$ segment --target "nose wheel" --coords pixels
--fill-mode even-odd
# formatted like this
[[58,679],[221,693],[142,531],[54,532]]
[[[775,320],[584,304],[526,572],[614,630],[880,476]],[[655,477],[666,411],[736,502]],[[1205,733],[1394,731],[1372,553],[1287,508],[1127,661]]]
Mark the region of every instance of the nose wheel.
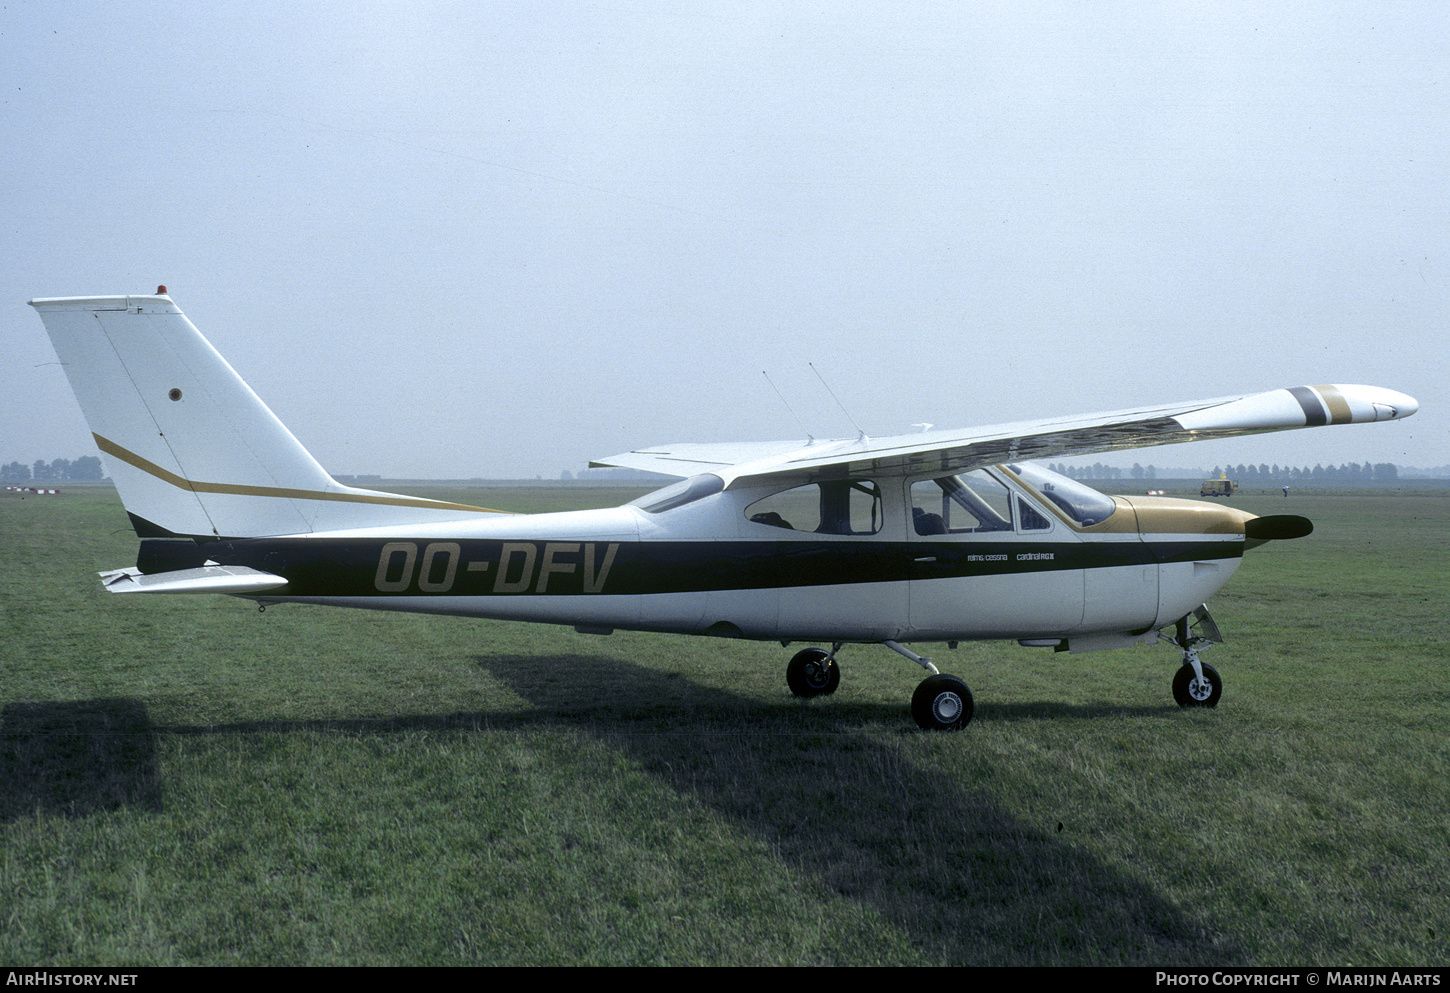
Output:
[[1198,675],[1191,664],[1185,663],[1176,673],[1172,685],[1175,702],[1181,707],[1216,707],[1222,692],[1222,682],[1219,675],[1213,667],[1200,662],[1199,667],[1202,671],[1202,676]]

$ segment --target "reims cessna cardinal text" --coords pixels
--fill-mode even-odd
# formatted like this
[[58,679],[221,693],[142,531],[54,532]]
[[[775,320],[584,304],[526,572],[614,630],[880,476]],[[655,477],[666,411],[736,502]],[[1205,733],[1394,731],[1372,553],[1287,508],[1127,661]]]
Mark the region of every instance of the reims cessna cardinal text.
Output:
[[629,629],[832,645],[800,651],[787,666],[787,683],[798,697],[830,694],[840,681],[835,655],[845,643],[882,643],[931,672],[912,696],[912,715],[923,729],[956,729],[969,723],[974,707],[968,687],[901,643],[1003,638],[1077,653],[1165,639],[1182,653],[1172,692],[1181,706],[1214,706],[1222,690],[1218,673],[1198,660],[1199,649],[1221,639],[1203,603],[1231,577],[1248,547],[1310,533],[1309,521],[1293,516],[1260,517],[1216,504],[1154,497],[1108,497],[1027,461],[1305,427],[1402,419],[1418,409],[1408,395],[1367,386],[1319,385],[1143,409],[879,439],[777,444],[673,445],[636,451],[596,462],[682,476],[681,481],[617,509],[525,515],[347,487],[330,477],[160,289],[157,295],[33,299],[141,541],[136,567],[102,573],[106,588],[117,593],[227,593],[269,604],[295,602],[569,624],[589,633]]

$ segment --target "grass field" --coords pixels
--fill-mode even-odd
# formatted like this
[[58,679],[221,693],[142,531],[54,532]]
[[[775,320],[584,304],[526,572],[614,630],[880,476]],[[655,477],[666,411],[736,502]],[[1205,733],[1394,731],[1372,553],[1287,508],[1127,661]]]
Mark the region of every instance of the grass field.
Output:
[[[601,639],[564,628],[286,606],[265,611],[236,598],[111,597],[93,573],[133,562],[136,544],[112,490],[97,487],[48,498],[0,497],[3,698],[0,709],[0,961],[9,964],[1160,964],[1439,965],[1450,963],[1450,675],[1443,612],[1450,580],[1450,497],[1439,493],[1234,498],[1251,511],[1304,513],[1318,524],[1312,538],[1256,550],[1212,607],[1229,641],[1205,655],[1226,681],[1217,711],[1180,711],[1168,691],[1178,657],[1165,646],[1070,657],[999,642],[929,650],[977,693],[977,720],[960,735],[918,733],[906,707],[921,672],[881,646],[848,646],[836,696],[802,703],[788,694],[780,645],[621,633]],[[448,493],[491,506],[532,509],[621,502],[633,493],[556,489]]]

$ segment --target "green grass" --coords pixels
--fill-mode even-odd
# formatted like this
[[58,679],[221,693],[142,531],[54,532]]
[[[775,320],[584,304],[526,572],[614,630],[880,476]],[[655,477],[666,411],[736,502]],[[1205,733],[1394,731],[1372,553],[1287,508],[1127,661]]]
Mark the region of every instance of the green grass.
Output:
[[[785,650],[776,645],[623,633],[605,639],[543,626],[282,606],[265,611],[237,599],[109,596],[93,572],[131,563],[136,545],[113,493],[102,487],[52,499],[0,497],[0,686],[0,961],[17,964],[1192,964],[1443,965],[1449,961],[1450,684],[1441,612],[1450,580],[1450,500],[1443,495],[1235,496],[1235,506],[1314,518],[1312,538],[1256,550],[1212,607],[1229,641],[1204,655],[1225,677],[1224,700],[1215,712],[1179,711],[1168,692],[1177,657],[1167,647],[1070,656],[998,643],[931,648],[939,666],[968,680],[978,697],[977,720],[961,735],[919,734],[906,711],[919,671],[879,646],[845,649],[841,690],[829,699],[800,703],[784,687]],[[443,497],[511,509],[559,509],[561,500],[618,503],[636,493],[463,489]]]

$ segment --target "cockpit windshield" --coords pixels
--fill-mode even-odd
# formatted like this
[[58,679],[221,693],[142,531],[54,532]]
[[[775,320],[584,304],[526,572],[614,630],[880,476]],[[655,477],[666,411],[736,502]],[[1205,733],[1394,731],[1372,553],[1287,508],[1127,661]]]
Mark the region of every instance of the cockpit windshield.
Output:
[[1116,504],[1111,498],[1079,482],[1035,464],[1024,462],[1006,466],[1017,476],[1049,500],[1080,526],[1088,527],[1105,521],[1116,509]]
[[656,514],[664,512],[721,492],[725,486],[722,477],[709,473],[704,473],[680,481],[640,497],[626,505],[635,506],[648,513]]

